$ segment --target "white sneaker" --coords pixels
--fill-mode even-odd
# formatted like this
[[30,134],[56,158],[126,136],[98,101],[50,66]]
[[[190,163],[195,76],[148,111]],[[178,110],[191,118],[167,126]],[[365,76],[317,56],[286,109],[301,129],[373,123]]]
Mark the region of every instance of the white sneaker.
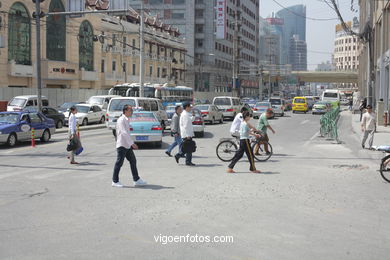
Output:
[[139,179],[135,182],[134,181],[134,186],[137,186],[135,187],[139,186],[143,186],[147,185],[147,182],[143,181],[141,178]]
[[122,188],[125,186],[122,184],[118,181],[119,182],[114,183],[116,182],[112,182],[112,187]]

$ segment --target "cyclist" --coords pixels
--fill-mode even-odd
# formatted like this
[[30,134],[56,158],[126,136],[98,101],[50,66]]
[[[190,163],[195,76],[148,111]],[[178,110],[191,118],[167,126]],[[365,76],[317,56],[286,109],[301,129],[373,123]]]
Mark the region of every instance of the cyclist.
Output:
[[[246,107],[242,107],[241,110],[241,112],[236,115],[232,123],[230,130],[231,135],[236,138],[238,138],[240,137],[239,133],[241,124],[244,120],[243,118],[243,114],[244,112],[248,112],[248,110]],[[248,125],[250,128],[251,129],[255,128],[248,123]]]
[[[272,112],[269,110],[266,111],[266,112],[261,115],[258,122],[258,126],[257,128],[261,135],[264,142],[264,149],[267,155],[269,155],[270,154],[268,145],[269,139],[267,132],[267,129],[270,129],[275,135],[275,130],[271,127],[268,121],[268,119],[272,116]],[[259,148],[260,148],[258,144],[256,144],[255,149],[255,155],[259,155]]]
[[246,111],[242,113],[243,121],[241,124],[239,132],[240,134],[240,146],[230,164],[229,164],[227,172],[230,173],[236,173],[233,169],[236,163],[243,157],[244,153],[245,152],[247,156],[250,163],[250,171],[254,173],[259,173],[261,172],[256,169],[255,165],[253,151],[251,147],[249,139],[249,135],[253,135],[257,137],[257,138],[261,137],[259,135],[254,133],[254,129],[251,129],[248,123],[248,122],[251,118],[249,113],[250,112]]

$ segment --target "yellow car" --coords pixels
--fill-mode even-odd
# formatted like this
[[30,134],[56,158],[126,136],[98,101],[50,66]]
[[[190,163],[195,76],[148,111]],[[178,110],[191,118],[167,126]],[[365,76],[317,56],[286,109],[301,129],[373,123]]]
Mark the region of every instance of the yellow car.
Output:
[[309,107],[308,102],[306,98],[307,97],[294,97],[292,104],[292,109],[293,113],[300,112],[308,113],[307,112],[309,111]]

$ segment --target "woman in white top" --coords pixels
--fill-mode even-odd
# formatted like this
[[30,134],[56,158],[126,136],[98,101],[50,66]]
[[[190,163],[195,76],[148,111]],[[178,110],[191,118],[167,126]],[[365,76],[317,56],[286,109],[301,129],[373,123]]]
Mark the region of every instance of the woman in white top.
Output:
[[[69,139],[71,140],[73,139],[78,145],[79,143],[79,139],[77,135],[77,116],[76,118],[77,111],[76,107],[71,107],[70,109],[68,122],[69,128]],[[71,150],[69,155],[68,158],[70,159],[70,163],[73,164],[79,164],[74,160],[75,150]]]

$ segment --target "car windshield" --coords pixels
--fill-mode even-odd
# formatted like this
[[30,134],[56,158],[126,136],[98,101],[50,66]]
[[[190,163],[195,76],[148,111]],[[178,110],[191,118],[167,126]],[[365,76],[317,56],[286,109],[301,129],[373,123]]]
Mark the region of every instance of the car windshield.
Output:
[[81,113],[88,113],[90,109],[90,107],[86,106],[76,106],[77,111]]
[[281,105],[281,100],[279,99],[270,99],[270,103],[273,105]]
[[97,105],[102,104],[104,103],[104,98],[100,97],[90,97],[87,102],[87,103],[92,104],[99,104]]
[[123,111],[123,107],[126,105],[131,105],[129,106],[135,107],[136,106],[135,101],[134,99],[111,99],[111,101],[108,112],[118,112]]
[[14,113],[4,113],[0,114],[0,123],[9,123],[13,124],[18,122],[19,115]]
[[296,98],[295,100],[294,98],[294,103],[306,103],[306,99],[302,98]]
[[24,104],[25,104],[27,100],[26,99],[18,98],[14,98],[10,101],[9,106],[24,106]]
[[199,110],[197,109],[193,109],[192,111],[194,112],[196,117],[201,117],[201,114]]
[[66,109],[68,109],[73,106],[77,104],[77,103],[72,102],[68,102],[63,104],[59,107],[61,108]]
[[326,98],[338,98],[338,93],[326,92],[324,94],[325,99]]
[[196,106],[197,109],[202,110],[209,110],[209,106],[205,105],[201,106]]
[[166,111],[170,111],[171,112],[175,111],[175,106],[167,106],[166,109]]
[[216,98],[214,101],[214,105],[231,105],[231,100],[228,98]]
[[137,112],[139,113],[134,113],[130,119],[130,121],[134,122],[147,121],[151,122],[152,121],[157,121],[153,113],[141,113]]
[[269,107],[269,103],[265,102],[258,102],[256,105],[256,107]]

